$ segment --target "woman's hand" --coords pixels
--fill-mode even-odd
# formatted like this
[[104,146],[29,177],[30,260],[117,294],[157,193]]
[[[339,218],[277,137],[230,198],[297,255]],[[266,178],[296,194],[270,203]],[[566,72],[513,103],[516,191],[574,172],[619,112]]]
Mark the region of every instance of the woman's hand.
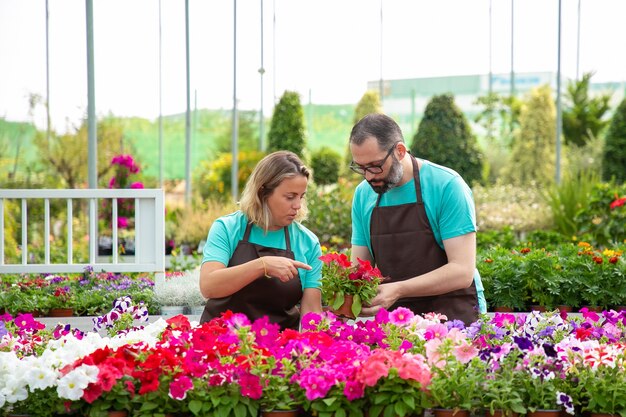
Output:
[[313,269],[310,265],[284,257],[278,256],[265,256],[260,258],[261,261],[264,267],[264,271],[267,276],[278,278],[281,282],[286,282],[296,277],[298,273],[297,269],[299,268],[309,270]]

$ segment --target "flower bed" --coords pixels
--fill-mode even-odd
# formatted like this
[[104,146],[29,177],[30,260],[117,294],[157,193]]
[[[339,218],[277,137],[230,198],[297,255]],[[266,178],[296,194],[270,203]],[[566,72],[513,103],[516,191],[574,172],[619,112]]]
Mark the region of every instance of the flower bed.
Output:
[[391,312],[382,311],[373,320],[347,324],[330,313],[306,315],[302,331],[280,330],[263,319],[250,323],[245,316],[229,313],[202,325],[191,324],[183,315],[155,322],[143,328],[128,329],[110,338],[60,327],[48,333],[30,316],[0,321],[0,414],[29,411],[33,416],[72,413],[94,417],[104,416],[108,410],[123,409],[138,417],[175,413],[226,416],[256,416],[259,409],[300,408],[323,417],[335,415],[380,417],[389,415],[408,416],[429,408],[448,407],[478,412],[499,409],[523,413],[541,408],[558,408],[571,414],[586,411],[624,414],[626,401],[626,375],[624,371],[625,314],[608,311],[600,314],[584,311],[581,316],[569,317],[564,314],[499,314],[484,317],[466,328],[459,321],[446,321],[440,315],[415,316],[403,307]]
[[585,242],[557,245],[551,248],[537,247],[531,244],[510,249],[498,246],[480,251],[477,257],[478,266],[485,289],[485,296],[490,307],[505,306],[520,311],[529,311],[531,305],[540,305],[552,310],[560,305],[568,305],[576,310],[585,306],[612,308],[626,306],[626,263],[622,257],[625,246],[603,249],[598,249]]
[[14,274],[0,275],[0,312],[5,311],[15,316],[21,313],[30,313],[36,316],[47,316],[52,308],[72,308],[74,316],[94,316],[103,314],[110,310],[115,299],[127,295],[131,296],[135,301],[142,301],[147,305],[151,314],[158,314],[158,306],[154,302],[154,282],[151,274],[118,274],[103,272],[97,273],[88,267],[83,274],[64,274],[22,275]]

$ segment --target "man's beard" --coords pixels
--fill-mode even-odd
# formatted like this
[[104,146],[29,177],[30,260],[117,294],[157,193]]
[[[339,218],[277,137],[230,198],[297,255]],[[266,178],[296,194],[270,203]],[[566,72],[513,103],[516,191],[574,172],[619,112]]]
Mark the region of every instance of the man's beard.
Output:
[[392,154],[393,161],[388,174],[384,179],[381,180],[379,179],[375,182],[382,181],[382,185],[373,185],[372,181],[368,181],[373,190],[378,194],[382,194],[386,192],[392,188],[396,187],[401,180],[403,175],[403,167],[401,163]]

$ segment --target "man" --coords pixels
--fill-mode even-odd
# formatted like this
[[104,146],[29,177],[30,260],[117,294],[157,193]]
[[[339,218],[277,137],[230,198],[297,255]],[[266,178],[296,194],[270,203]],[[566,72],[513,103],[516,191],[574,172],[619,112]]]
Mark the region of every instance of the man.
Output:
[[351,169],[366,179],[357,186],[352,204],[352,262],[359,258],[374,263],[389,280],[380,286],[378,294],[363,311],[363,315],[374,315],[382,308],[390,310],[403,306],[417,313],[435,312],[445,314],[449,320],[459,319],[468,324],[477,319],[479,312],[486,312],[486,306],[482,285],[476,266],[476,226],[474,205],[471,190],[461,177],[454,171],[425,160],[417,159],[409,153],[400,128],[394,120],[383,114],[370,114],[362,119],[353,127],[350,137],[350,147],[352,158]]

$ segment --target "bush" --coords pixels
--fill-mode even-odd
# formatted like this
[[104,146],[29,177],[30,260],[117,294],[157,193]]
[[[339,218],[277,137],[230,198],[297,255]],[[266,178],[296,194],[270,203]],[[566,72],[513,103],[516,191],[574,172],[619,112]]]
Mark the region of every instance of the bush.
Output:
[[592,188],[587,207],[576,214],[574,221],[579,234],[586,235],[594,246],[605,246],[623,243],[626,241],[626,208],[626,183],[620,186],[613,183],[597,183]]
[[613,179],[616,181],[622,183],[626,181],[626,99],[624,99],[617,108],[613,116],[606,136],[603,159],[603,179],[606,181]]
[[341,156],[335,151],[327,147],[323,147],[313,153],[311,157],[311,167],[313,171],[313,177],[316,184],[321,185],[327,185],[337,183],[339,176],[339,170],[341,162]]
[[297,92],[289,91],[285,91],[279,102],[275,107],[268,135],[268,152],[283,150],[292,151],[302,158],[305,145],[304,112],[300,102],[300,97]]
[[424,116],[420,123],[410,148],[413,155],[430,160],[435,163],[443,165],[457,171],[465,180],[469,184],[482,181],[483,157],[478,148],[477,141],[471,130],[466,118],[454,102],[453,96],[449,95],[434,96],[426,107]]
[[355,183],[342,178],[337,184],[327,187],[322,187],[310,186],[308,192],[309,197],[308,202],[309,216],[305,224],[311,231],[317,235],[322,245],[339,249],[345,248],[350,246],[351,234],[351,207],[352,199]]
[[502,175],[503,180],[510,183],[527,185],[532,183],[543,185],[551,183],[555,177],[556,155],[555,148],[556,140],[554,131],[556,110],[549,86],[532,89],[520,115],[520,129],[515,136],[508,166],[503,170]]
[[[194,172],[193,185],[193,189],[200,194],[202,199],[212,198],[227,201],[231,195],[231,183],[232,153],[222,153],[217,155],[217,158],[208,158],[200,163]],[[249,176],[256,165],[265,155],[261,152],[255,151],[241,151],[238,156],[238,171],[239,193],[242,191]]]
[[508,184],[497,184],[493,186],[485,187],[475,184],[472,189],[475,200],[477,223],[480,232],[491,230],[502,230],[508,227],[518,234],[525,233],[535,230],[551,229],[552,221],[549,209],[541,198],[536,187],[521,187]]

